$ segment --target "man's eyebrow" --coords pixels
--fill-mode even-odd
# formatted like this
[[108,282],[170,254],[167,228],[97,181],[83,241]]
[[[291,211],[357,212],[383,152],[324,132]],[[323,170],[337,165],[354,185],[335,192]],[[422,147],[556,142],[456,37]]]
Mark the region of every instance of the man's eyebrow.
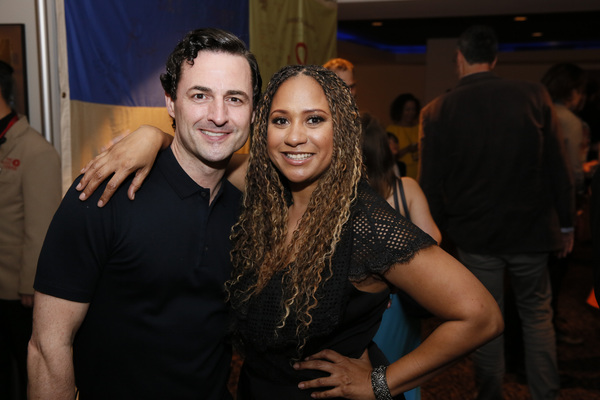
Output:
[[[241,90],[228,90],[226,93],[227,96],[237,96],[244,97],[248,99],[250,96],[245,91]],[[203,86],[194,86],[189,90],[195,91],[199,91],[209,93],[213,93],[213,91],[211,88]]]
[[239,96],[247,98],[251,98],[250,97],[245,91],[239,90],[229,90],[228,92],[227,90],[227,95],[232,95]]
[[212,92],[212,89],[208,88],[209,87],[199,86],[194,86],[189,89],[191,90],[195,90],[205,92]]

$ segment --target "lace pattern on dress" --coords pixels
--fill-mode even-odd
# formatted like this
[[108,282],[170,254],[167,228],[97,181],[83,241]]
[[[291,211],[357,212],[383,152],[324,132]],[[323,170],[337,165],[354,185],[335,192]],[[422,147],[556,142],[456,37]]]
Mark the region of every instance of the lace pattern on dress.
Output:
[[[360,181],[357,198],[353,203],[351,216],[344,229],[332,260],[333,266],[333,275],[327,278],[317,291],[318,306],[311,312],[312,320],[309,330],[309,340],[329,334],[339,324],[347,303],[351,281],[357,282],[374,275],[382,279],[383,274],[394,264],[407,262],[421,249],[436,244],[434,240],[409,221],[398,214],[388,203],[372,190],[366,181]],[[285,326],[278,329],[277,325],[281,319],[283,291],[284,285],[282,281],[283,271],[278,271],[262,291],[233,311],[233,328],[237,341],[261,351],[271,348],[295,347],[297,343],[295,316],[290,315]],[[251,286],[250,277],[239,282],[234,289],[244,289]]]

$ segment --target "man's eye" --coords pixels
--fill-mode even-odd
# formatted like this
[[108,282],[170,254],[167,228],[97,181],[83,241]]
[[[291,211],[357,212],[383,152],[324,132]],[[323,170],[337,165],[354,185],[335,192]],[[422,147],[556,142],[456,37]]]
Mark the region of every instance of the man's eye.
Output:
[[198,94],[194,94],[193,97],[195,99],[204,99],[206,98],[205,94],[201,93],[196,93]]

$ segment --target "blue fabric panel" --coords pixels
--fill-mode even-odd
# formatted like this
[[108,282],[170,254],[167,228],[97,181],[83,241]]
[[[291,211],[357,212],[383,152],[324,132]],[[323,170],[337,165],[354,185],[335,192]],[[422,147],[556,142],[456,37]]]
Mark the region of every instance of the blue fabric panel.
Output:
[[95,103],[130,106],[164,107],[164,94],[159,79],[168,56],[178,42],[190,30],[203,27],[214,27],[231,31],[249,44],[249,20],[248,1],[228,0],[65,0],[65,8],[71,99]]

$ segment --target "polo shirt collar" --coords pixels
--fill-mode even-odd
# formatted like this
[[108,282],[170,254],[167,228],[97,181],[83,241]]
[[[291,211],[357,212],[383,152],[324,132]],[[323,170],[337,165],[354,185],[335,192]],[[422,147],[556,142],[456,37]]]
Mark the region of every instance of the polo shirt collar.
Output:
[[[161,152],[157,158],[156,166],[163,174],[167,181],[178,195],[182,199],[199,193],[208,200],[210,197],[210,190],[199,185],[185,172],[178,162],[173,153],[171,147],[169,147]],[[219,198],[226,184],[226,180],[224,176],[220,185],[219,191],[213,203]],[[205,192],[205,196],[201,194]]]

